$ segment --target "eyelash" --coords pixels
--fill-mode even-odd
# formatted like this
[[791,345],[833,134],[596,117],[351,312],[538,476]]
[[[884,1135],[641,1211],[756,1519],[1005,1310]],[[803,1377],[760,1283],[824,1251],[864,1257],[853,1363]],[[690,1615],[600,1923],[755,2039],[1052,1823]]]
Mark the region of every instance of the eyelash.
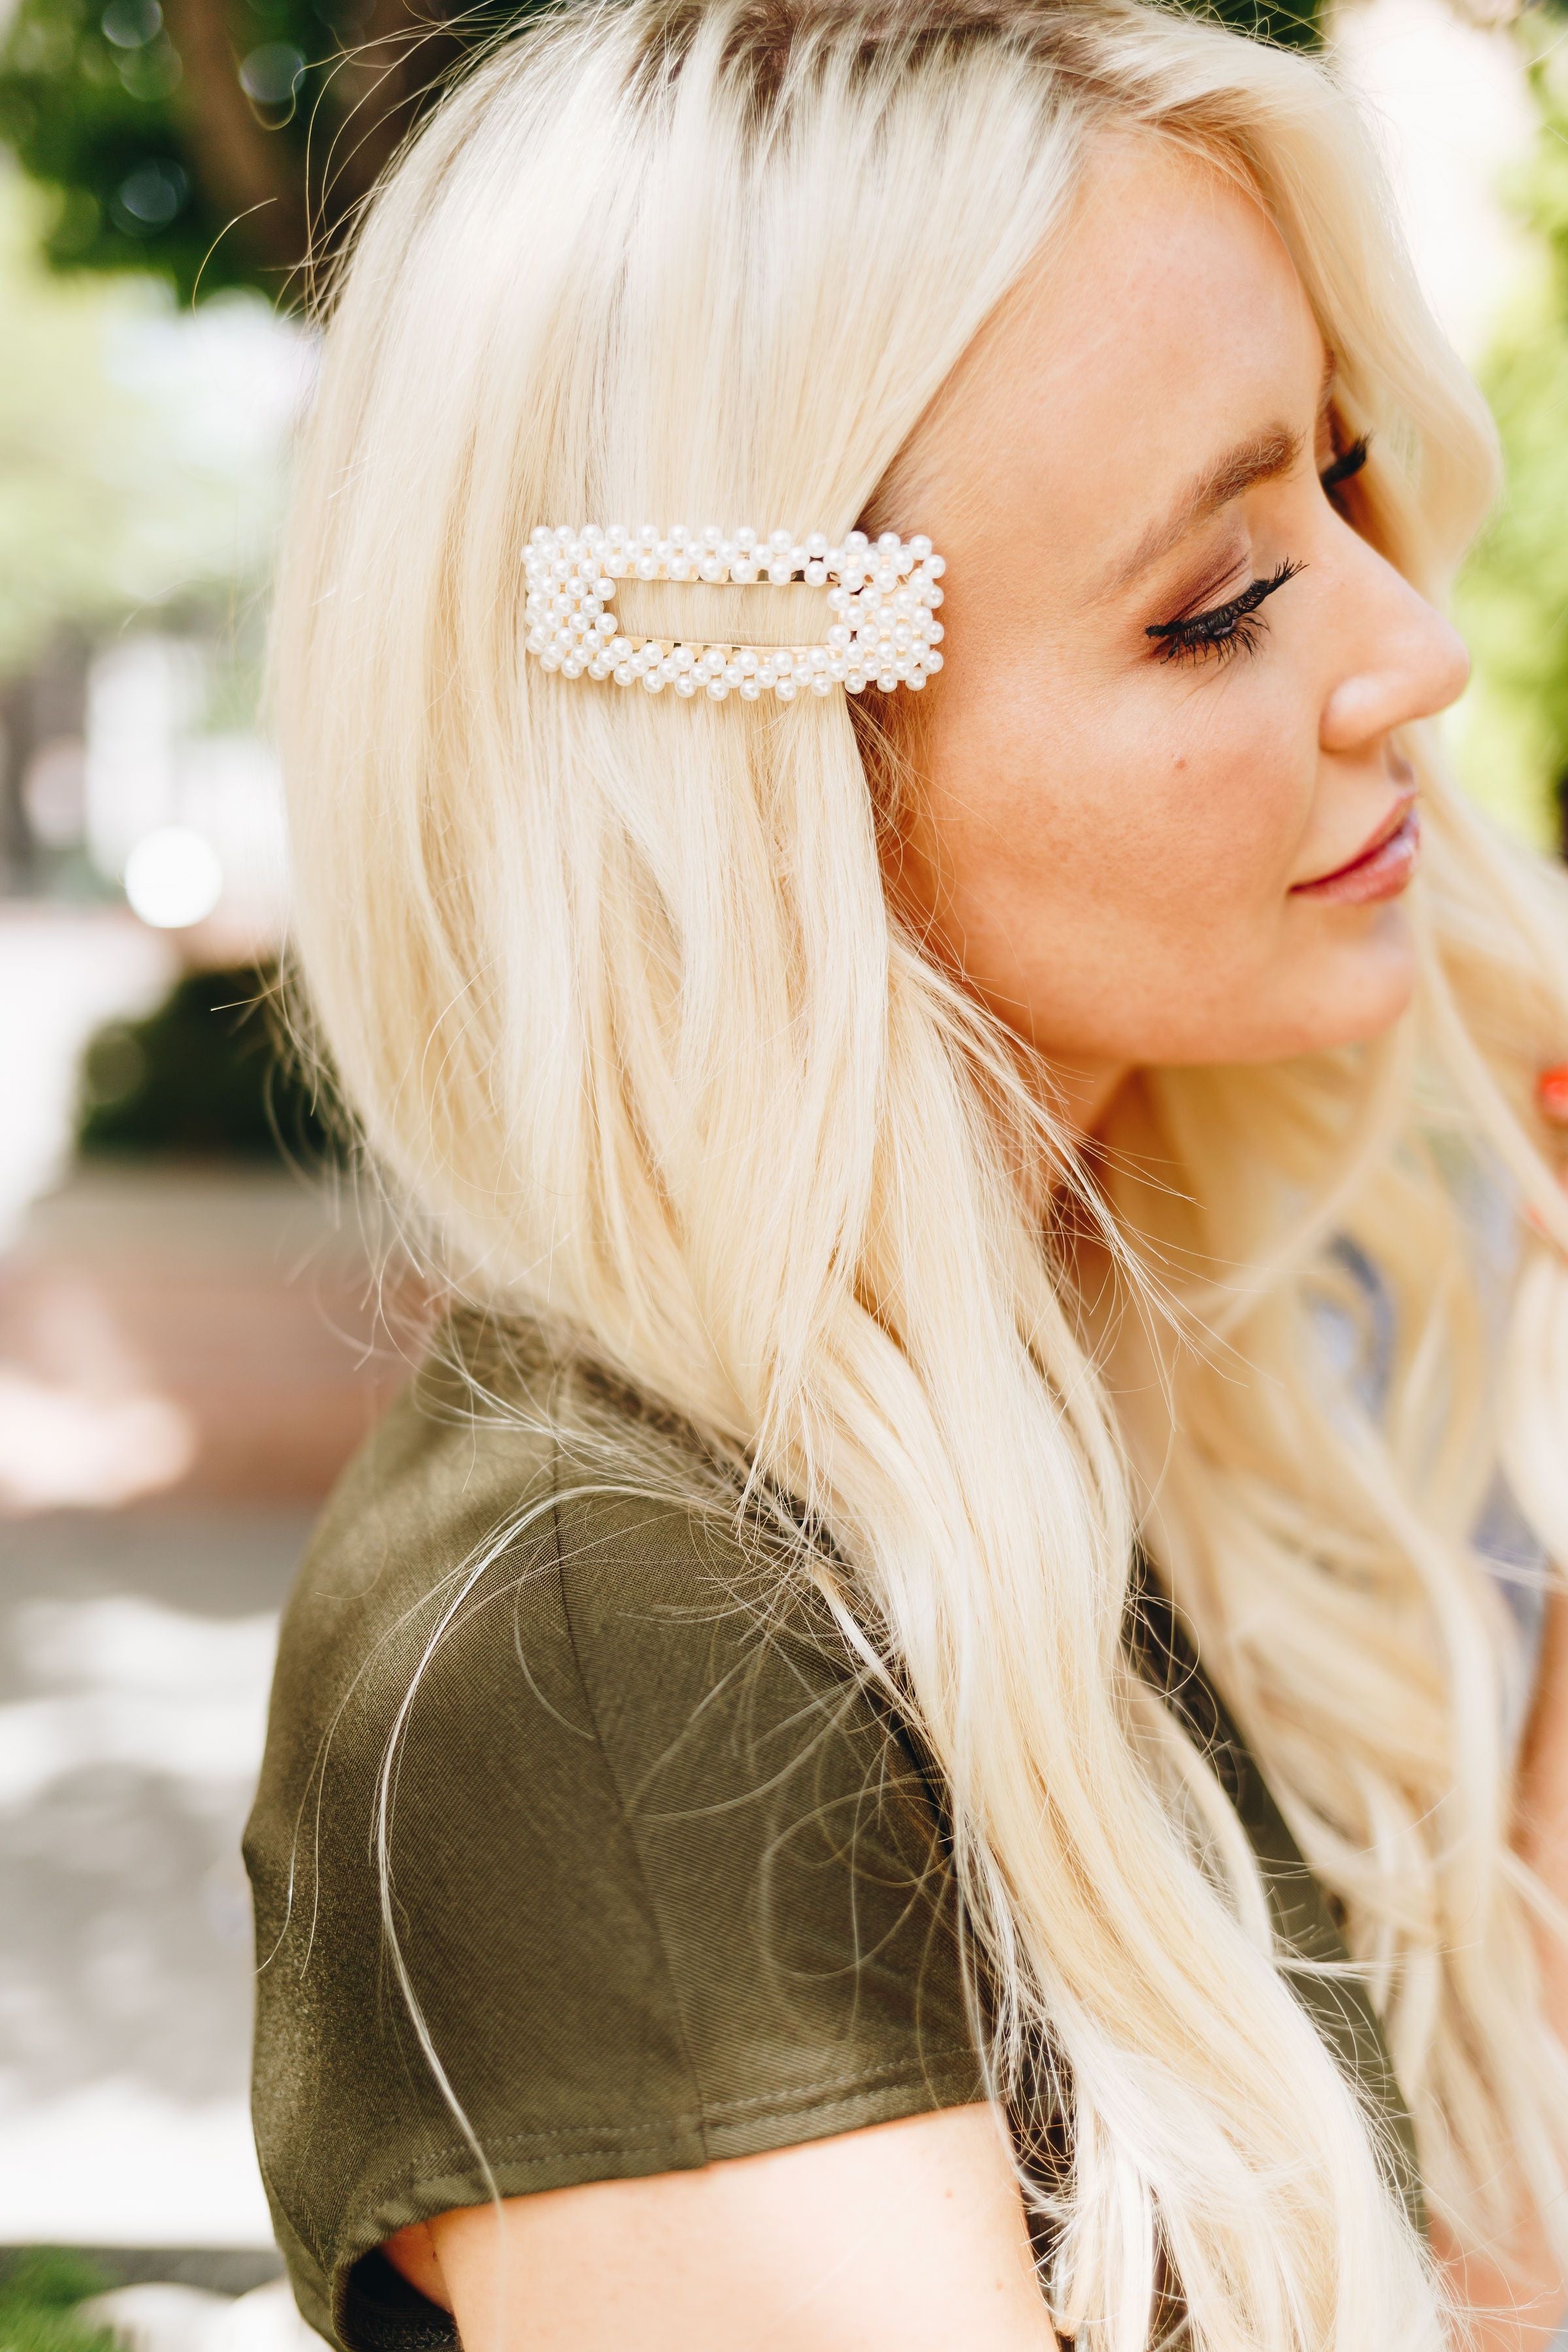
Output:
[[1302,571],[1303,564],[1286,559],[1268,578],[1255,579],[1246,590],[1225,604],[1185,618],[1148,627],[1145,635],[1159,641],[1160,658],[1169,661],[1194,661],[1211,654],[1223,663],[1239,653],[1255,651],[1268,624],[1255,616],[1264,601]]
[[[1264,601],[1305,567],[1287,559],[1269,578],[1255,579],[1241,594],[1221,606],[1179,620],[1149,627],[1145,635],[1160,641],[1160,658],[1169,661],[1194,661],[1212,653],[1222,664],[1241,652],[1256,652],[1268,623],[1254,617]],[[1334,494],[1362,471],[1368,459],[1369,438],[1362,435],[1339,454],[1319,478],[1323,491],[1339,509]]]
[[1334,492],[1362,471],[1367,461],[1369,451],[1369,437],[1362,435],[1350,444],[1320,476],[1320,482],[1325,493],[1332,500]]

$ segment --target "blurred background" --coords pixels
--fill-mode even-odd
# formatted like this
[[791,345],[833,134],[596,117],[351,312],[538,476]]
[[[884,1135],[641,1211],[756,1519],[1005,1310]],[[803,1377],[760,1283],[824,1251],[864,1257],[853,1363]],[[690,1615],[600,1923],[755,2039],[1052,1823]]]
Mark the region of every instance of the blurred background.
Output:
[[[147,2346],[288,2330],[246,2114],[250,1920],[237,1842],[258,1759],[278,1613],[314,1508],[404,1368],[374,1310],[374,1269],[312,1104],[279,1056],[269,1003],[289,887],[277,775],[258,709],[268,566],[314,360],[300,255],[331,248],[433,83],[515,7],[415,14],[403,0],[0,0],[0,2337],[59,2352],[88,2326],[70,2310],[92,2286],[162,2282],[96,2315]],[[1432,304],[1494,401],[1509,459],[1508,499],[1460,586],[1478,671],[1451,734],[1466,787],[1521,835],[1561,851],[1568,797],[1568,10],[1535,0],[1521,13],[1447,0],[1342,0],[1321,18],[1233,0],[1244,27],[1326,49],[1374,124]]]

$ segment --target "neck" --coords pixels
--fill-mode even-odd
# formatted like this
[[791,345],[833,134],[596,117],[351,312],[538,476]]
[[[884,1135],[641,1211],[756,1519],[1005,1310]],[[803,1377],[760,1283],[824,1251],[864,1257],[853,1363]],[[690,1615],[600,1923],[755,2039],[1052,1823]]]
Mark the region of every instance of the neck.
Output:
[[1114,1102],[1131,1073],[1131,1066],[1117,1063],[1068,1064],[1052,1060],[1047,1066],[1054,1090],[1053,1107],[1080,1141],[1086,1141],[1099,1135]]

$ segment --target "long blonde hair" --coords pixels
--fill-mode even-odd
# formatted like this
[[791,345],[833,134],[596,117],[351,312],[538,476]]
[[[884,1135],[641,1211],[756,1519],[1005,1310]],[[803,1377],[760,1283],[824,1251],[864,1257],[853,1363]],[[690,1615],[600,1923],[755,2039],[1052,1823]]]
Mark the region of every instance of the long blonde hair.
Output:
[[[1051,1197],[1028,1171],[1073,1162],[1008,1041],[905,931],[884,891],[874,726],[837,695],[784,709],[564,682],[522,656],[522,547],[539,521],[758,522],[843,533],[873,509],[913,427],[986,317],[1064,223],[1088,142],[1109,122],[1176,138],[1251,186],[1279,225],[1337,359],[1343,424],[1378,436],[1368,529],[1411,578],[1436,592],[1491,495],[1485,413],[1422,310],[1348,105],[1313,64],[1125,0],[585,0],[498,49],[436,111],[373,204],[336,294],[278,601],[274,681],[297,863],[294,945],[321,1040],[372,1155],[458,1288],[538,1316],[781,1483],[832,1536],[847,1633],[897,1684],[951,1790],[957,1870],[991,1988],[990,2068],[1024,2129],[1064,2111],[1071,2164],[1032,2191],[1055,2221],[1044,2283],[1055,2323],[1087,2352],[1136,2352],[1170,2272],[1204,2352],[1436,2347],[1440,2297],[1363,2109],[1292,1993],[1254,1861],[1210,1768],[1129,1669],[1120,1635],[1141,1529],[1316,1871],[1339,1902],[1413,2110],[1427,2199],[1465,2245],[1500,2241],[1526,2204],[1565,2211],[1568,2063],[1542,2017],[1531,1929],[1549,1906],[1510,1846],[1506,1616],[1468,1537],[1502,1448],[1541,1538],[1568,1550],[1563,1277],[1548,1239],[1521,1228],[1514,1321],[1493,1381],[1466,1188],[1568,1230],[1531,1110],[1533,1071],[1568,1046],[1563,886],[1463,805],[1419,743],[1428,815],[1416,1008],[1379,1045],[1258,1069],[1148,1070],[1128,1094],[1100,1186],[1076,1181],[1077,1215],[1100,1220],[1134,1303],[1106,1365],[1086,1337]],[[1349,1241],[1376,1263],[1398,1334],[1380,1415],[1326,1377],[1311,1318]]]

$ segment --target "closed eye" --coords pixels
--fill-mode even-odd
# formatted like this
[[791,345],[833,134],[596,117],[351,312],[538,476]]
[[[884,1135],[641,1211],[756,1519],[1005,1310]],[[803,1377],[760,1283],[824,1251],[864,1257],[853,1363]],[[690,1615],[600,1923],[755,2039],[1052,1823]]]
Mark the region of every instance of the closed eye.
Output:
[[1146,628],[1145,635],[1158,642],[1162,660],[1194,660],[1212,652],[1223,660],[1243,651],[1255,651],[1265,624],[1254,618],[1262,604],[1304,568],[1302,564],[1286,559],[1269,577],[1255,579],[1245,590],[1224,604]]

